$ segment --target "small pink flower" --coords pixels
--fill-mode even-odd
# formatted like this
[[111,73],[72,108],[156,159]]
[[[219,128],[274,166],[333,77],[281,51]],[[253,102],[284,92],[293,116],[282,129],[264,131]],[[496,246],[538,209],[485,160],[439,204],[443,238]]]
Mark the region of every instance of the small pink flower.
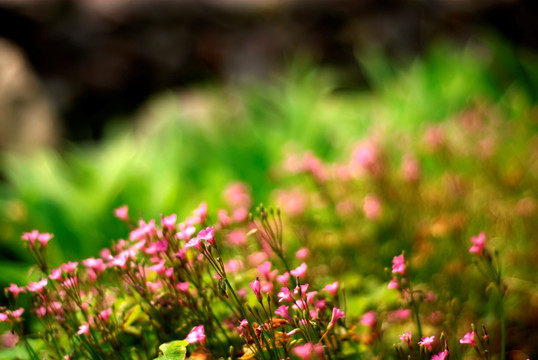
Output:
[[77,262],[73,262],[69,261],[69,262],[62,265],[61,268],[64,271],[70,274],[72,274],[75,270],[77,267],[79,263]]
[[258,266],[258,272],[264,276],[264,277],[269,279],[270,277],[271,267],[272,265],[270,261],[267,261]]
[[427,349],[431,351],[432,349],[432,343],[434,342],[435,338],[435,336],[431,336],[429,337],[422,337],[421,341],[418,342],[418,345],[426,347]]
[[374,195],[367,195],[364,199],[363,207],[363,211],[366,217],[371,220],[376,220],[380,218],[382,211],[382,206],[380,201],[378,197]]
[[445,350],[435,355],[432,356],[431,360],[443,360],[448,359],[449,350]]
[[115,209],[114,212],[115,217],[123,221],[128,222],[129,220],[128,210],[128,206],[127,205],[123,205],[118,208]]
[[190,331],[185,340],[190,344],[199,343],[203,344],[204,343],[206,338],[204,330],[204,325],[198,325],[200,326],[196,326]]
[[377,321],[377,317],[375,311],[370,311],[366,313],[361,317],[360,324],[371,328],[374,327]]
[[297,259],[301,260],[305,260],[309,255],[309,251],[307,248],[303,247],[304,248],[300,248],[295,254]]
[[236,229],[227,234],[226,238],[229,244],[235,246],[241,246],[246,245],[247,241],[247,237],[245,232],[241,230],[237,229]]
[[176,214],[172,214],[170,215],[161,219],[161,223],[162,227],[171,231],[175,230],[175,225],[177,220],[177,216]]
[[33,292],[39,292],[46,287],[47,283],[48,283],[47,279],[43,279],[37,282],[30,282],[26,287],[28,291]]
[[112,310],[111,308],[107,308],[99,313],[99,317],[106,323],[108,323],[110,317],[112,312]]
[[394,257],[392,263],[393,261],[392,269],[392,273],[397,273],[403,275],[405,274],[405,262],[404,255],[402,254],[398,256],[396,256]]
[[486,238],[484,233],[482,232],[477,236],[471,237],[470,241],[473,243],[469,250],[470,253],[474,253],[480,255],[482,255],[483,251],[484,251],[485,243]]
[[13,310],[11,313],[11,314],[14,318],[19,319],[24,312],[24,308],[20,308],[16,310]]
[[283,301],[288,301],[293,302],[293,296],[289,289],[285,287],[282,287],[281,290],[282,291],[278,293],[277,296],[279,299],[279,303]]
[[409,331],[403,334],[399,335],[399,338],[403,341],[410,347],[412,346],[412,333]]
[[0,313],[0,322],[8,322],[9,320],[9,318],[7,314],[5,313]]
[[287,271],[286,273],[277,276],[276,279],[281,285],[288,286],[289,284],[290,275]]
[[214,238],[215,234],[214,229],[213,227],[207,227],[206,229],[202,229],[198,234],[197,238],[200,238],[200,240],[205,240],[205,245],[208,246],[215,246],[215,242]]
[[345,317],[345,313],[341,310],[338,308],[334,307],[332,311],[332,316],[331,320],[329,324],[329,327],[334,327],[335,323],[340,319]]
[[337,294],[339,285],[338,281],[336,281],[331,284],[328,284],[321,290],[329,292],[334,298]]
[[26,290],[24,287],[20,287],[15,284],[11,283],[9,287],[5,289],[7,291],[5,292],[10,292],[16,300],[18,297],[19,293],[24,292],[26,292]]
[[388,285],[388,289],[399,289],[399,284],[397,279],[395,278],[393,278],[389,283]]
[[324,359],[323,349],[323,345],[317,344],[314,345],[310,342],[303,345],[296,346],[292,351],[294,355],[298,356],[302,360],[320,360]]
[[80,325],[77,334],[80,335],[89,335],[90,333],[90,327],[88,323],[87,323]]
[[25,233],[21,236],[22,240],[28,241],[32,247],[35,246],[35,242],[36,240],[44,247],[46,246],[50,239],[52,239],[53,235],[49,233],[40,233],[36,230],[32,231],[27,233]]
[[294,277],[304,278],[306,277],[307,265],[304,261],[300,266],[295,269],[290,271],[291,275],[296,276]]
[[290,323],[292,320],[292,319],[289,313],[289,307],[285,305],[282,305],[275,310],[275,314],[283,317],[289,321]]
[[59,281],[62,277],[62,269],[60,268],[56,268],[58,269],[54,269],[51,271],[51,275],[47,276],[52,280],[54,280]]
[[464,337],[459,340],[460,343],[463,344],[467,344],[473,347],[477,346],[474,340],[475,332],[473,331],[465,334]]
[[252,290],[256,296],[256,297],[260,303],[262,300],[261,291],[260,282],[258,278],[255,278],[257,279],[249,284],[249,285]]

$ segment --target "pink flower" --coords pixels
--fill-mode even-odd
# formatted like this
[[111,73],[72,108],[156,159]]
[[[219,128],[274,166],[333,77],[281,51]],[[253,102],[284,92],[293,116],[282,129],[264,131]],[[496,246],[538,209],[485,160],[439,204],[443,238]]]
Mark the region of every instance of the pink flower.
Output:
[[339,283],[336,281],[331,284],[327,284],[322,290],[322,291],[326,291],[328,292],[334,297],[337,295]]
[[190,331],[185,340],[190,344],[198,343],[198,342],[202,344],[205,343],[206,336],[205,335],[204,329],[204,325],[198,325],[200,326],[196,326]]
[[405,261],[403,253],[402,254],[393,258],[392,273],[397,273],[403,275],[405,274]]
[[431,351],[432,349],[432,343],[434,342],[435,338],[435,336],[431,336],[429,337],[422,337],[421,341],[418,342],[418,345],[426,347],[427,349]]
[[475,332],[473,331],[465,334],[463,338],[458,341],[462,344],[467,344],[473,347],[477,346],[474,340]]
[[290,277],[290,274],[287,272],[283,274],[276,277],[276,280],[281,284],[285,286],[288,286]]
[[283,301],[288,301],[293,302],[293,296],[289,289],[285,287],[282,287],[281,290],[282,291],[278,293],[277,296],[279,299],[279,303]]
[[175,224],[177,220],[177,216],[176,214],[172,214],[170,215],[161,219],[161,223],[162,227],[171,231],[175,230]]
[[307,265],[304,261],[300,266],[295,269],[290,271],[291,275],[296,276],[294,277],[304,278],[306,277]]
[[471,237],[470,241],[473,243],[469,250],[470,253],[474,253],[480,255],[482,255],[485,246],[485,242],[486,238],[484,233],[482,232],[477,236]]
[[70,274],[71,274],[74,272],[78,265],[78,262],[73,262],[69,261],[69,262],[62,265],[61,268],[64,271]]
[[111,308],[107,308],[99,313],[99,317],[106,323],[108,323],[110,317],[112,312],[112,310]]
[[367,218],[371,220],[376,220],[380,218],[382,211],[382,206],[380,201],[378,197],[374,195],[368,195],[364,198],[363,209],[364,213]]
[[289,313],[289,307],[285,305],[282,305],[275,310],[275,314],[283,317],[289,321],[290,323],[292,320],[292,319]]
[[24,312],[24,308],[20,308],[16,310],[13,310],[11,313],[11,314],[14,318],[19,319]]
[[11,283],[9,287],[5,289],[6,291],[11,293],[15,299],[17,299],[19,294],[19,293],[24,292],[27,290],[23,287],[19,287],[15,284]]
[[28,291],[33,292],[39,292],[46,287],[47,283],[48,283],[47,279],[43,279],[37,282],[30,282],[27,286]]
[[126,222],[130,221],[129,220],[128,211],[128,206],[126,205],[124,205],[120,207],[115,209],[114,212],[115,217]]
[[412,333],[409,331],[403,334],[399,335],[399,337],[402,341],[406,342],[409,347],[413,346],[412,345]]
[[361,317],[360,324],[364,325],[371,328],[376,325],[377,317],[375,311],[370,311],[366,313]]
[[8,322],[9,320],[9,318],[7,314],[5,313],[0,313],[0,322]]
[[53,235],[49,233],[40,233],[36,230],[27,233],[25,233],[21,236],[22,240],[28,241],[31,245],[32,247],[35,246],[35,242],[36,240],[44,247],[46,246],[50,239],[52,239]]
[[448,358],[449,351],[448,350],[444,350],[436,355],[433,355],[431,359],[432,360],[444,360]]
[[197,238],[200,238],[200,240],[205,240],[206,244],[206,247],[210,245],[215,246],[215,242],[214,237],[215,236],[214,229],[213,227],[208,227],[205,229],[201,230],[198,234]]
[[260,282],[258,278],[255,278],[257,279],[249,284],[249,285],[252,290],[256,296],[256,297],[260,303],[262,300],[261,291]]
[[87,323],[80,325],[77,334],[80,335],[89,335],[90,333],[90,328],[88,323]]
[[308,249],[303,247],[304,248],[300,248],[296,253],[296,258],[300,260],[305,260],[309,255],[309,251]]
[[238,246],[246,245],[247,241],[247,237],[245,232],[241,230],[237,229],[232,231],[227,235],[228,244]]
[[265,277],[269,279],[270,277],[271,267],[272,265],[270,261],[267,261],[258,266],[258,271]]
[[317,344],[314,345],[310,342],[303,345],[296,346],[292,351],[294,355],[298,356],[302,360],[312,360],[316,359],[319,360],[324,359],[323,349],[323,345]]
[[334,327],[335,323],[340,319],[345,317],[345,313],[341,310],[338,308],[334,307],[332,311],[332,316],[331,320],[329,324],[329,327]]
[[397,279],[395,278],[394,278],[389,282],[388,287],[388,289],[397,289],[399,288],[399,284]]

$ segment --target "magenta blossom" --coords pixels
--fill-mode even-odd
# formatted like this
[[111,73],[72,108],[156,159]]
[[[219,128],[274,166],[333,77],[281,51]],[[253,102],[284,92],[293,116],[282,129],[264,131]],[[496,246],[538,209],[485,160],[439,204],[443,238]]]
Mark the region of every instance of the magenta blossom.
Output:
[[445,350],[435,355],[432,356],[431,360],[443,360],[448,359],[449,350]]
[[199,343],[203,344],[204,343],[206,338],[204,329],[204,325],[198,325],[200,326],[196,326],[190,331],[185,340],[190,344]]
[[409,331],[403,334],[399,335],[399,338],[403,341],[410,347],[412,346],[412,333]]
[[258,278],[255,278],[257,279],[249,284],[249,285],[252,290],[256,296],[256,297],[260,303],[262,300],[261,290],[261,286],[260,282]]
[[392,273],[397,273],[401,275],[405,275],[405,262],[404,255],[402,252],[402,254],[393,258]]
[[345,313],[341,310],[338,308],[334,307],[332,311],[332,316],[331,320],[329,324],[329,327],[334,327],[335,323],[340,319],[345,317]]
[[322,291],[326,291],[328,292],[334,297],[337,295],[339,283],[336,281],[331,284],[327,284],[322,290]]
[[323,346],[319,344],[313,344],[309,342],[303,345],[296,346],[293,350],[293,354],[297,356],[302,360],[312,360],[316,359],[319,360],[324,359]]
[[431,336],[429,337],[422,337],[421,341],[418,342],[418,345],[426,347],[427,349],[431,351],[432,349],[432,343],[434,342],[435,338],[435,336]]
[[469,332],[464,335],[465,336],[458,341],[462,344],[467,344],[475,348],[476,344],[474,340],[475,333],[474,330],[471,332]]
[[114,212],[115,217],[126,222],[130,221],[129,220],[128,210],[128,206],[126,205],[124,205],[120,207],[115,209]]
[[77,334],[80,335],[89,335],[90,333],[90,327],[88,323],[87,323],[80,325]]
[[371,328],[375,325],[377,321],[377,317],[375,311],[370,311],[366,313],[361,317],[360,324]]
[[50,239],[52,239],[53,235],[49,233],[40,233],[36,230],[32,231],[27,233],[25,233],[21,236],[22,240],[28,241],[32,247],[35,246],[36,239],[44,248],[46,246]]
[[294,277],[304,278],[306,277],[307,265],[304,261],[300,266],[295,269],[290,271],[291,275],[296,276]]
[[484,233],[482,232],[477,236],[471,237],[470,241],[474,244],[469,248],[469,252],[472,253],[479,254],[477,255],[482,255],[483,251],[484,251],[485,243],[486,238]]

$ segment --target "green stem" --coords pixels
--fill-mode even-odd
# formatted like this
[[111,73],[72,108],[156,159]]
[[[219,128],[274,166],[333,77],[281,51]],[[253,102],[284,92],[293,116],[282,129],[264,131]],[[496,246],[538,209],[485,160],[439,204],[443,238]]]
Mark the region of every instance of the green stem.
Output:
[[423,334],[422,335],[422,330],[420,321],[419,316],[418,306],[416,303],[416,302],[413,297],[413,293],[411,291],[410,293],[411,299],[411,303],[413,307],[414,312],[418,330],[419,336],[419,338],[422,338]]
[[265,360],[265,355],[254,330],[251,323],[248,319],[246,312],[243,305],[229,282],[228,278],[224,278],[225,282],[233,296],[235,300],[238,305],[239,310],[244,319],[248,320],[247,321],[250,332],[255,342],[259,352],[263,360],[264,359]]
[[504,298],[504,294],[499,286],[500,303],[501,311],[501,360],[505,360],[506,358],[506,320],[505,309]]

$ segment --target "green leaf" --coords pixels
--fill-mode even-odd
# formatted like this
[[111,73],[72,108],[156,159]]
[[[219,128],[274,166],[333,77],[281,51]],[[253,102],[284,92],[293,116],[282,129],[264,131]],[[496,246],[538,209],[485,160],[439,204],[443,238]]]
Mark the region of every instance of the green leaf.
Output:
[[178,340],[166,343],[159,346],[159,350],[163,353],[159,357],[153,360],[184,360],[186,356],[186,347],[189,343],[185,340]]

